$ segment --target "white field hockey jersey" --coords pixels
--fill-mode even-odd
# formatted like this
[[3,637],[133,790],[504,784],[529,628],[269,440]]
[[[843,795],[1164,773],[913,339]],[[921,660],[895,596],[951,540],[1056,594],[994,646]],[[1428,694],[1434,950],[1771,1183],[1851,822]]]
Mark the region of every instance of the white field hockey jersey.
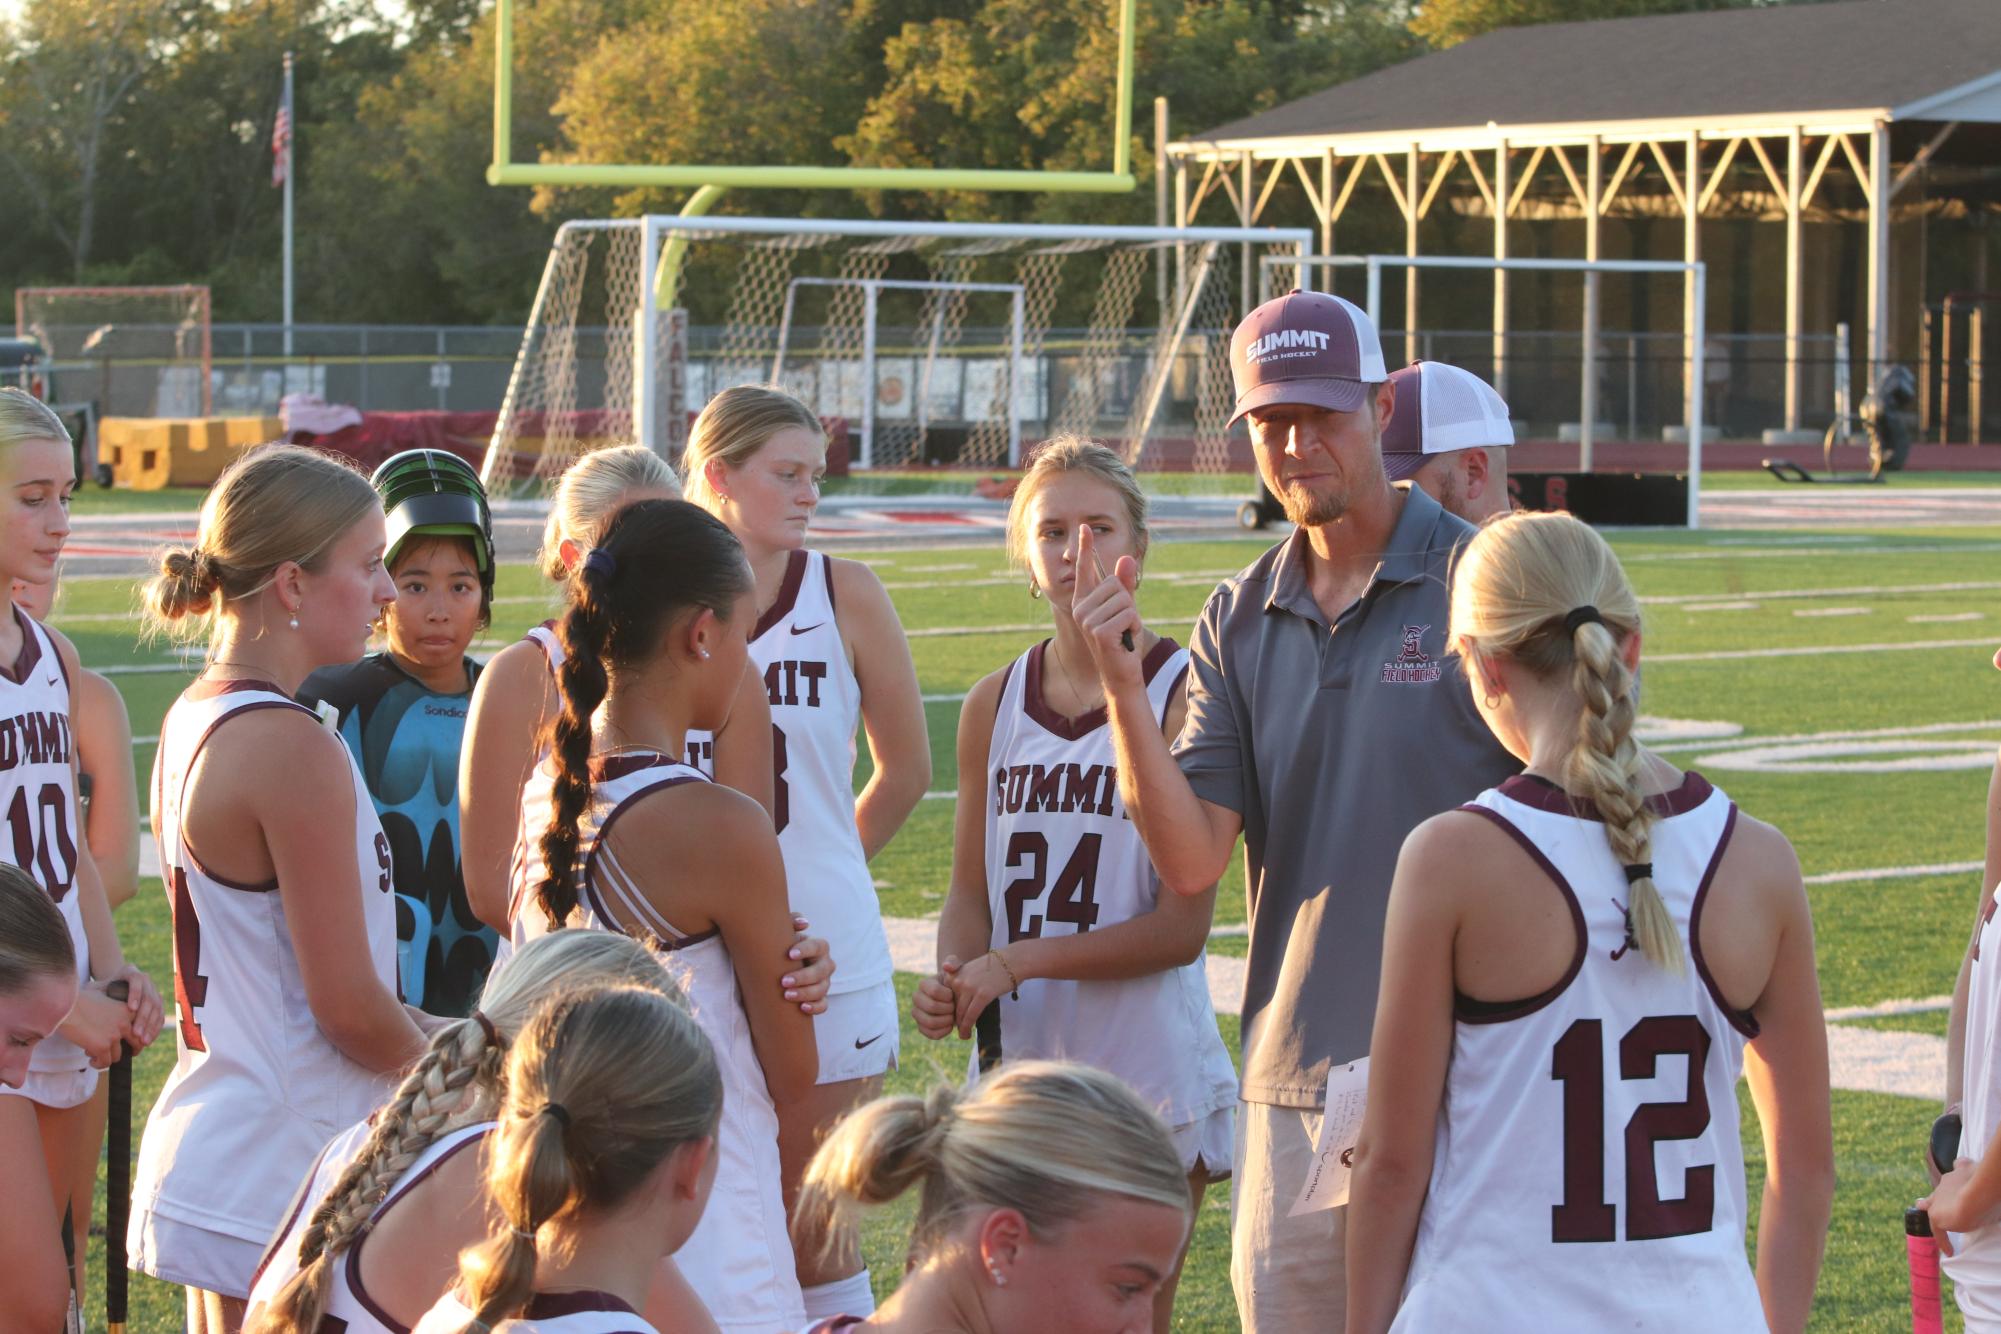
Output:
[[[520,1318],[505,1320],[494,1327],[495,1334],[662,1334],[628,1304],[611,1294],[599,1292],[564,1292],[534,1294]],[[412,1334],[458,1334],[468,1326],[473,1314],[455,1291],[450,1291],[421,1320]],[[686,1252],[676,1252],[677,1261]]]
[[[25,870],[55,902],[66,923],[76,957],[76,975],[80,986],[89,980],[89,947],[74,881],[82,830],[76,795],[70,685],[66,669],[48,631],[18,607],[11,608],[22,635],[21,650],[11,667],[0,669],[0,818],[0,859]],[[80,1047],[52,1033],[30,1055],[31,1072],[70,1072],[88,1069],[88,1058]]]
[[[752,630],[749,651],[755,667],[763,673],[773,721],[775,823],[784,860],[791,907],[810,921],[812,934],[828,940],[837,969],[829,990],[835,994],[865,989],[891,978],[893,971],[880,905],[855,822],[854,765],[862,695],[837,625],[830,556],[800,549],[792,553],[777,598]],[[690,760],[713,774],[713,734],[691,731],[686,739]]]
[[1689,968],[1680,976],[1650,963],[1626,936],[1626,879],[1600,822],[1571,814],[1570,797],[1543,779],[1517,775],[1466,806],[1510,834],[1549,876],[1568,903],[1580,944],[1569,974],[1548,992],[1507,1006],[1457,999],[1453,1050],[1438,1124],[1434,1164],[1396,1331],[1460,1328],[1474,1311],[1481,1329],[1495,1331],[1763,1331],[1766,1325],[1744,1241],[1746,1192],[1736,1089],[1745,1038],[1757,1032],[1753,1017],[1730,1008],[1713,985],[1698,941],[1703,903],[1736,823],[1735,804],[1691,772],[1678,789],[1657,799],[1651,852],[1656,884],[1687,949]]
[[[311,1217],[361,1151],[372,1132],[371,1122],[363,1121],[339,1134],[323,1149],[278,1238],[266,1254],[253,1281],[249,1301],[250,1308],[272,1301],[299,1271],[298,1256],[300,1241]],[[362,1279],[362,1253],[370,1237],[365,1232],[334,1264],[321,1330],[337,1330],[347,1334],[406,1334],[405,1329],[369,1294]],[[446,1162],[463,1151],[477,1150],[497,1123],[485,1120],[451,1130],[427,1147],[391,1185],[383,1199],[371,1213],[371,1226]]]
[[[1070,720],[1046,706],[1041,687],[1049,640],[1028,650],[1010,667],[1001,689],[989,753],[986,805],[986,866],[992,946],[1107,927],[1153,911],[1161,884],[1120,797],[1111,732],[1104,707]],[[1172,1125],[1186,1125],[1237,1102],[1237,1081],[1209,999],[1205,957],[1140,979],[1115,981],[1029,980],[1016,1001],[1005,993],[996,1003],[999,1031],[987,1020],[970,1064],[975,1080],[984,1061],[1035,1059],[1079,1061],[1123,1078]],[[1148,654],[1143,668],[1153,716],[1163,720],[1188,671],[1189,652],[1162,638]]]
[[[278,883],[234,883],[206,869],[186,842],[181,820],[186,781],[203,747],[228,720],[259,709],[307,710],[259,682],[196,682],[176,701],[163,722],[152,784],[160,834],[159,860],[172,905],[178,1057],[145,1126],[134,1188],[134,1227],[148,1210],[187,1224],[262,1244],[270,1238],[294,1189],[330,1137],[372,1112],[390,1088],[389,1077],[372,1073],[340,1053],[321,1031],[308,1004]],[[384,989],[397,995],[395,917],[390,852],[358,768],[342,746],[356,796],[353,834],[362,883],[356,887],[369,950],[351,966],[372,970]]]
[[[657,753],[636,751],[594,759],[592,798],[579,824],[578,906],[567,925],[629,934],[658,943],[659,957],[714,1047],[726,1091],[717,1139],[719,1163],[710,1200],[694,1233],[676,1254],[676,1262],[724,1334],[793,1331],[806,1323],[782,1201],[775,1110],[754,1048],[730,953],[716,930],[686,936],[652,906],[627,870],[611,855],[605,842],[615,822],[641,797],[665,787],[710,780],[697,769]],[[550,929],[535,892],[546,873],[538,842],[552,819],[553,776],[547,765],[537,765],[523,791],[521,828],[513,860],[511,935],[516,949]]]
[[[1997,925],[1994,900],[1989,901],[1978,929],[1968,973],[1968,991],[1963,1042],[1962,1129],[1957,1155],[1980,1162],[2001,1123],[2001,1016],[2001,925]],[[1954,1295],[1971,1328],[2001,1323],[2001,1225],[1990,1225],[1965,1234],[1952,1234],[1952,1256],[1941,1255],[1941,1263],[1953,1283]]]

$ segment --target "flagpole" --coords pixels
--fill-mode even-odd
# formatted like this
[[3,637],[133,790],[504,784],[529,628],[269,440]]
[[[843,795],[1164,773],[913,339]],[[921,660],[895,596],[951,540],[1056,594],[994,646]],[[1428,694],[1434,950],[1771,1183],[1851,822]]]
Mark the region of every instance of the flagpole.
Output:
[[283,106],[290,125],[285,150],[286,161],[283,182],[283,291],[282,299],[283,351],[288,363],[293,353],[294,295],[294,184],[296,156],[294,148],[297,126],[293,114],[293,52],[287,51],[284,55]]

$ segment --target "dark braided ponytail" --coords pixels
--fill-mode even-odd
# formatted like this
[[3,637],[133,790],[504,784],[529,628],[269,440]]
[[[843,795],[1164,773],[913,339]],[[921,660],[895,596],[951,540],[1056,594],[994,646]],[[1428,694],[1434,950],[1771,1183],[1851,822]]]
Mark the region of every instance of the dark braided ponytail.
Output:
[[557,628],[566,655],[556,678],[562,709],[552,728],[552,818],[539,843],[546,874],[538,889],[538,900],[552,928],[562,926],[577,905],[581,819],[592,796],[590,761],[593,717],[609,692],[612,675],[655,654],[669,625],[685,613],[708,609],[727,619],[736,600],[751,587],[751,575],[738,540],[719,520],[688,502],[662,499],[639,502],[622,509],[607,527],[600,542],[576,568],[566,584],[567,609]]

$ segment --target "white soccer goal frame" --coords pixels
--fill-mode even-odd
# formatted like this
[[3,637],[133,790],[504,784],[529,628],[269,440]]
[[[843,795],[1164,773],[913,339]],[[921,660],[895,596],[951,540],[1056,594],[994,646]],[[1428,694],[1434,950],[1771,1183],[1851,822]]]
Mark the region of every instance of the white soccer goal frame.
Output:
[[[862,413],[858,467],[867,468],[874,466],[878,302],[882,290],[1010,294],[1011,304],[1007,407],[1009,464],[1017,467],[1020,461],[1020,422],[1019,401],[1025,325],[1025,286],[1017,284],[801,276],[788,280],[771,375],[773,383],[780,383],[792,325],[797,291],[800,287],[859,288],[864,292],[863,344],[861,369]],[[938,305],[915,404],[921,435],[928,424],[930,386],[942,336],[943,306]]]
[[1683,343],[1687,351],[1686,389],[1684,393],[1689,473],[1686,527],[1699,529],[1706,348],[1706,264],[1700,261],[1592,260],[1561,258],[1497,258],[1469,256],[1416,256],[1384,254],[1291,257],[1268,255],[1261,257],[1261,291],[1269,286],[1265,275],[1279,265],[1297,267],[1303,288],[1309,271],[1318,268],[1364,268],[1366,275],[1364,309],[1380,328],[1383,271],[1390,268],[1468,270],[1494,272],[1517,271],[1574,272],[1586,275],[1586,293],[1580,325],[1582,337],[1579,456],[1580,471],[1591,471],[1597,415],[1597,362],[1598,298],[1596,275],[1606,273],[1679,273],[1689,282]]
[[[688,242],[722,236],[816,236],[856,240],[889,240],[912,237],[975,243],[983,241],[1042,242],[1054,247],[1072,241],[1161,246],[1183,272],[1209,270],[1187,247],[1214,245],[1293,246],[1295,257],[1311,257],[1316,243],[1312,229],[1264,227],[1190,227],[942,222],[900,222],[798,218],[694,217],[650,214],[634,219],[588,219],[565,222],[552,240],[551,257],[559,253],[567,234],[640,227],[640,304],[633,317],[637,327],[633,397],[633,432],[637,441],[659,451],[671,437],[663,414],[672,370],[663,364],[662,347],[674,334],[669,326],[678,267]],[[1169,380],[1169,365],[1187,334],[1191,311],[1180,309],[1200,297],[1202,283],[1177,283],[1172,318],[1155,331],[1168,339],[1146,381],[1144,410],[1138,419],[1151,426]],[[517,358],[484,469],[492,486],[503,430],[519,399],[523,363]],[[546,264],[526,324],[531,333],[542,326],[552,287],[553,269]]]

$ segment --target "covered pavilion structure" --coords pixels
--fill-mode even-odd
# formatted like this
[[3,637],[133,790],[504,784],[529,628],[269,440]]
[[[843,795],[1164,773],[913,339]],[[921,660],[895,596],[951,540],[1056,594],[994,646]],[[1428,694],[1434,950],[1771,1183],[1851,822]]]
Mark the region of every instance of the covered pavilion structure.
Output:
[[[1868,376],[1937,348],[1916,346],[1935,332],[1927,307],[1951,291],[1977,313],[2001,203],[2001,0],[1839,0],[1757,8],[1504,29],[1167,144],[1178,225],[1229,209],[1239,225],[1315,222],[1323,252],[1359,251],[1345,224],[1359,200],[1374,198],[1372,248],[1386,251],[1383,218],[1402,221],[1401,252],[1708,261],[1710,293],[1707,336],[1760,333],[1774,350],[1766,426],[1794,432],[1825,422],[1833,397],[1807,393],[1808,345]],[[1519,274],[1492,271],[1492,376],[1506,394]],[[1971,371],[1973,440],[1980,429],[1977,314],[1969,366],[1926,377],[1926,413]],[[1409,358],[1419,351],[1420,273],[1405,269],[1402,324]],[[1705,223],[1769,224],[1705,255]],[[1600,280],[1583,283],[1584,336],[1596,336]],[[1684,282],[1682,319],[1669,326],[1691,340],[1692,279]],[[1850,348],[1831,346],[1838,324],[1855,329]],[[1242,275],[1246,304],[1255,296],[1248,258]]]

